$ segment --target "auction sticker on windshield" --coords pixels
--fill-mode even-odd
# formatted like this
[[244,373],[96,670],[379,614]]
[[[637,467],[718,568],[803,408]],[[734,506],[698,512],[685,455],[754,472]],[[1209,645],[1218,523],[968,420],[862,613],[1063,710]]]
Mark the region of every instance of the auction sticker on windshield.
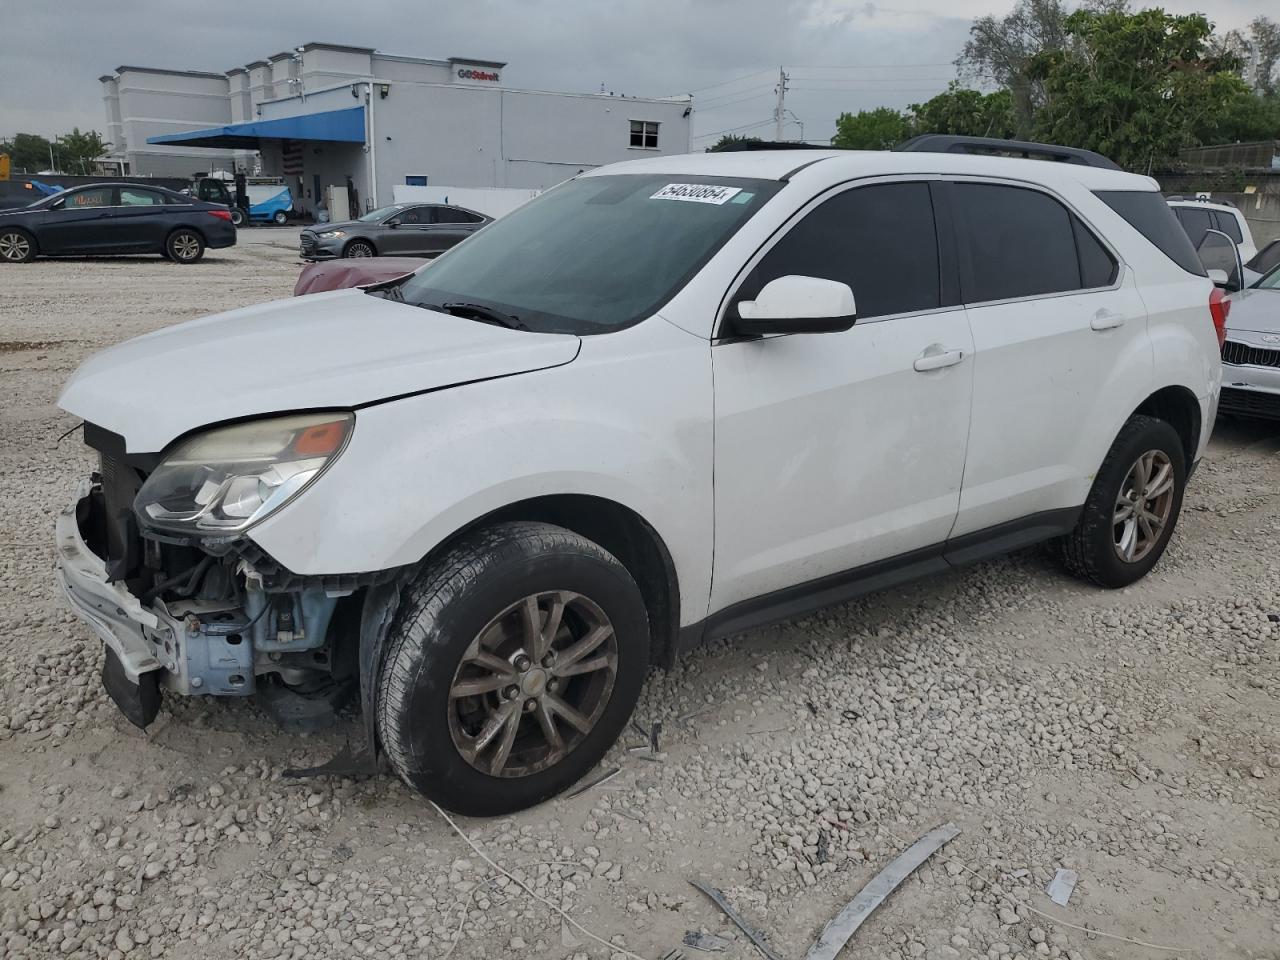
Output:
[[742,188],[709,184],[669,183],[652,195],[650,199],[674,200],[719,205],[724,204],[740,192]]

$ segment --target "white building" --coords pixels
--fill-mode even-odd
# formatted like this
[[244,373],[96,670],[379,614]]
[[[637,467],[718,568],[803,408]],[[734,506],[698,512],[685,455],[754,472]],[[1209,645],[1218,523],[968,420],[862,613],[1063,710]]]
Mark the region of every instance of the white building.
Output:
[[689,98],[648,99],[597,94],[568,94],[507,88],[502,80],[505,63],[459,57],[436,59],[384,55],[370,48],[310,42],[300,47],[220,74],[125,65],[102,79],[112,156],[126,161],[132,175],[183,176],[213,168],[285,176],[299,208],[312,212],[328,186],[353,186],[361,209],[392,202],[394,185],[409,183],[458,187],[546,188],[589,168],[641,155],[689,152],[692,103]]

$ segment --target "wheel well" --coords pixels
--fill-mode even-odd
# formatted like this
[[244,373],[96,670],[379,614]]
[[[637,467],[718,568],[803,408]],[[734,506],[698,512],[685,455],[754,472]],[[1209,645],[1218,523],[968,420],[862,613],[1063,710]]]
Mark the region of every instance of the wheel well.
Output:
[[202,243],[207,244],[207,238],[203,231],[199,228],[188,224],[181,224],[176,226],[166,235],[165,242],[166,247],[174,234],[184,230],[194,233],[200,237]]
[[1145,400],[1134,412],[1155,417],[1168,422],[1177,432],[1182,440],[1188,470],[1197,452],[1201,431],[1201,411],[1199,402],[1191,390],[1181,386],[1169,386],[1157,391]]
[[366,245],[377,255],[377,248],[373,241],[363,237],[355,237],[347,242],[343,247],[343,255],[345,256],[350,247],[357,243],[362,243]]
[[437,553],[470,531],[497,522],[520,520],[547,522],[578,533],[605,548],[625,566],[641,590],[650,614],[651,634],[651,661],[668,668],[672,665],[677,648],[680,604],[679,585],[670,553],[658,533],[636,512],[614,501],[587,495],[551,495],[518,502],[485,515],[454,534],[432,552]]

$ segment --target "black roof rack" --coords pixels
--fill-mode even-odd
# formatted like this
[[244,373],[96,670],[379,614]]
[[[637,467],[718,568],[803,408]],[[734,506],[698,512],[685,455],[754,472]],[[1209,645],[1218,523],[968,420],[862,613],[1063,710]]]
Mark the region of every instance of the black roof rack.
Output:
[[1225,198],[1219,198],[1192,196],[1185,196],[1176,194],[1165,196],[1166,201],[1196,202],[1216,204],[1235,208],[1236,204],[1230,200]]
[[796,150],[827,150],[838,149],[828,145],[799,142],[773,141],[748,141],[734,141],[713,152],[742,152]]
[[894,147],[893,151],[914,152],[988,154],[1012,154],[1032,158],[1039,158],[1113,170],[1121,169],[1116,163],[1096,152],[1078,148],[1024,141],[981,137],[935,134],[922,134],[907,140]]

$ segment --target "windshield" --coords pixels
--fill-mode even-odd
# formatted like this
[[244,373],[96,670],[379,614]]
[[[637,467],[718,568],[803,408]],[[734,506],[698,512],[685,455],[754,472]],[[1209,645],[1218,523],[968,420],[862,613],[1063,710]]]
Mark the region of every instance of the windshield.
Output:
[[406,302],[435,309],[450,302],[480,305],[518,320],[521,327],[540,332],[604,333],[633,323],[655,312],[783,185],[776,181],[664,174],[587,177],[566,182],[487,226],[406,281],[400,289]]
[[1264,276],[1254,285],[1256,289],[1261,289],[1280,290],[1280,266],[1278,266],[1269,273]]
[[378,222],[387,217],[403,209],[407,205],[399,204],[394,204],[375,209],[357,218],[359,222]]

